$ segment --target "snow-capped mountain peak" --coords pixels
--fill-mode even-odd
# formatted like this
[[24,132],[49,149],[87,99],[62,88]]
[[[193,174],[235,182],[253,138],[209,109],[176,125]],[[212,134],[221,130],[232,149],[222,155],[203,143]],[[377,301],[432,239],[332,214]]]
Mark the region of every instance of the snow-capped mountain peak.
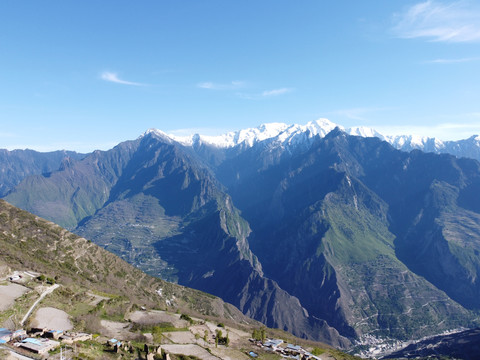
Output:
[[457,141],[444,141],[434,138],[415,135],[383,135],[374,129],[362,126],[347,128],[336,124],[325,118],[320,118],[304,125],[279,123],[266,123],[254,128],[249,128],[230,132],[216,136],[201,135],[181,136],[170,135],[158,129],[149,129],[144,135],[152,133],[165,139],[178,142],[185,146],[192,146],[202,144],[213,146],[219,148],[232,148],[238,146],[251,147],[257,143],[267,140],[284,147],[296,146],[307,147],[311,144],[311,139],[317,136],[324,137],[337,127],[349,135],[364,137],[375,137],[388,142],[394,147],[403,151],[409,151],[417,149],[427,152],[448,153],[458,156],[464,156],[480,159],[480,136],[472,136],[468,139]]
[[155,135],[166,140],[171,141],[172,141],[172,137],[166,133],[158,129],[153,128],[149,128],[142,136],[139,137],[147,136],[145,135],[151,134]]
[[220,148],[230,148],[241,144],[248,147],[252,147],[255,143],[269,139],[275,139],[281,142],[285,142],[290,143],[300,135],[306,136],[310,138],[317,135],[323,137],[339,125],[322,118],[307,123],[306,125],[297,125],[299,124],[288,125],[284,123],[266,123],[254,128],[250,128],[229,132],[221,135],[213,136],[197,134],[189,136],[178,136],[166,133],[157,129],[149,129],[144,135],[152,133],[164,137],[168,137],[173,140],[178,142],[185,146],[190,146],[201,143],[206,144]]
[[243,144],[249,147],[253,146],[256,143],[276,136],[287,128],[288,128],[288,125],[283,123],[266,123],[254,128],[250,128],[229,132],[218,136],[214,136],[195,134],[196,135],[182,137],[173,135],[168,135],[173,139],[182,144],[187,146],[191,146],[196,143],[202,143],[221,148],[228,148]]
[[356,136],[367,137],[377,137],[383,140],[385,139],[385,137],[374,129],[362,126],[357,126],[359,127],[353,127],[349,128],[346,132],[350,135]]

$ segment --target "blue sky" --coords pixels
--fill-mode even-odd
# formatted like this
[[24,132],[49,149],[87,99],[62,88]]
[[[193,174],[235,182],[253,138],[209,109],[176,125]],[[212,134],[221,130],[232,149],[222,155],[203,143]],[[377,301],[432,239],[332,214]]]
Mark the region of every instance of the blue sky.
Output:
[[30,1],[2,0],[0,7],[0,148],[30,148],[38,150],[69,149],[84,151],[109,148],[122,141],[135,138],[151,127],[179,135],[197,132],[211,135],[272,122],[305,124],[322,116],[346,127],[360,125],[372,127],[386,134],[412,133],[439,137],[444,140],[464,138],[480,133],[480,1],[460,1],[340,0],[332,1],[230,0],[154,1],[84,0]]

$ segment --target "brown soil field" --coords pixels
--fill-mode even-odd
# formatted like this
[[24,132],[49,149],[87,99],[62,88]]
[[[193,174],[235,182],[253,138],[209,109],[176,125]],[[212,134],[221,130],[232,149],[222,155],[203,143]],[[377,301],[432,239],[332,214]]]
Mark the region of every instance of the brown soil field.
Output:
[[55,330],[69,330],[73,329],[73,326],[69,319],[69,317],[67,313],[61,310],[55,308],[49,307],[44,307],[38,309],[35,314],[32,324],[33,327],[45,328]]
[[9,309],[14,303],[16,298],[20,297],[20,296],[29,291],[29,289],[23,286],[14,283],[10,283],[7,285],[0,285],[0,312]]

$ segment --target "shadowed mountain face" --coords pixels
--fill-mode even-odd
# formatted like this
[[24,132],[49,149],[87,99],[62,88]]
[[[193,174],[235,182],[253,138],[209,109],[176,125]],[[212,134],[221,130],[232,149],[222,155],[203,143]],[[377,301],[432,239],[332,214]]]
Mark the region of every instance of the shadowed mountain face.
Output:
[[470,360],[475,360],[479,358],[480,350],[480,328],[473,329],[452,334],[433,337],[408,346],[385,357],[394,359],[401,358],[446,358]]
[[480,164],[476,161],[414,151],[410,153],[400,152],[379,139],[348,136],[337,129],[324,138],[312,138],[307,145],[285,149],[272,141],[262,141],[251,147],[220,149],[199,144],[187,148],[154,132],[134,141],[122,143],[108,152],[97,152],[50,175],[26,178],[6,199],[12,203],[71,229],[154,275],[215,294],[236,305],[245,313],[271,326],[288,330],[299,336],[326,341],[334,345],[349,346],[349,340],[368,334],[404,338],[417,337],[460,326],[472,326],[475,322],[474,310],[480,309],[478,274],[480,263]]
[[[252,235],[249,239],[252,251],[258,256],[265,273],[291,294],[297,296],[311,315],[323,318],[343,334],[354,336],[373,331],[401,338],[421,335],[420,326],[435,331],[440,320],[453,318],[453,312],[465,320],[469,317],[467,309],[478,309],[476,270],[478,265],[475,250],[479,243],[480,228],[476,213],[461,207],[464,199],[478,198],[479,194],[472,192],[479,180],[479,166],[476,161],[455,159],[451,156],[438,156],[419,152],[403,153],[378,140],[353,137],[335,131],[323,139],[319,139],[307,152],[285,159],[273,156],[270,148],[252,148],[231,161],[218,166],[218,176],[228,188],[234,202],[252,228]],[[469,241],[459,241],[468,226]],[[452,279],[462,279],[463,288]]]

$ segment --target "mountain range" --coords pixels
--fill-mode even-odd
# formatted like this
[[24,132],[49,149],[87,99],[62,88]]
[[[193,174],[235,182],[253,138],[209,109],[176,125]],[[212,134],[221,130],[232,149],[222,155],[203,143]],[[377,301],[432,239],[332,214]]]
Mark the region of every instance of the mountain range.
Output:
[[[310,122],[305,125],[277,123],[264,124],[256,128],[252,128],[231,132],[218,136],[207,136],[196,134],[192,136],[184,137],[170,135],[168,136],[185,145],[190,146],[201,143],[221,148],[230,148],[238,146],[250,147],[259,142],[269,139],[285,146],[297,146],[303,143],[309,143],[309,139],[318,136],[323,137],[336,127],[350,135],[364,137],[375,137],[387,142],[397,149],[404,151],[410,151],[415,149],[427,152],[452,154],[458,157],[465,157],[480,160],[480,135],[474,135],[467,139],[455,141],[443,141],[437,138],[414,135],[383,135],[374,129],[362,126],[345,128],[326,119],[320,119]],[[149,131],[161,132],[153,129]]]
[[457,149],[455,155],[428,153],[419,150],[401,151],[392,146],[408,149],[419,144],[414,137],[392,140],[366,128],[343,129],[324,119],[304,125],[268,124],[218,137],[193,136],[186,138],[173,137],[157,130],[150,130],[135,140],[123,142],[110,150],[63,158],[55,171],[26,176],[20,183],[11,186],[5,199],[15,205],[55,222],[100,245],[152,275],[212,293],[235,305],[244,313],[272,327],[278,327],[302,337],[323,341],[345,348],[366,335],[404,339],[417,338],[457,327],[472,327],[478,324],[480,252],[480,163],[472,158],[479,155],[479,138],[475,137],[456,143],[422,140],[422,150],[436,152]]

